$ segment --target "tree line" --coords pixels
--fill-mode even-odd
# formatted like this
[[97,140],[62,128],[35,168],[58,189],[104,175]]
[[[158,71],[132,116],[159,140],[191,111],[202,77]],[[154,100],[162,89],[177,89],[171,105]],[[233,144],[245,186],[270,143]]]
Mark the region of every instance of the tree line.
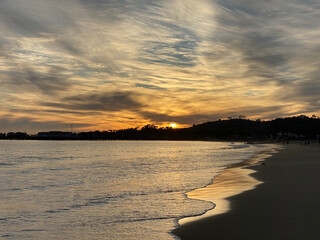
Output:
[[293,117],[281,118],[266,121],[245,119],[244,115],[237,118],[229,118],[225,120],[220,120],[193,125],[192,127],[186,128],[159,127],[153,124],[149,124],[141,128],[132,128],[116,130],[80,132],[79,133],[55,131],[47,132],[41,132],[35,135],[30,135],[26,133],[20,132],[0,133],[0,139],[22,139],[45,140],[214,140],[237,141],[258,141],[271,140],[298,139],[302,140],[307,139],[315,139],[320,140],[320,118],[315,116],[310,117],[303,115]]

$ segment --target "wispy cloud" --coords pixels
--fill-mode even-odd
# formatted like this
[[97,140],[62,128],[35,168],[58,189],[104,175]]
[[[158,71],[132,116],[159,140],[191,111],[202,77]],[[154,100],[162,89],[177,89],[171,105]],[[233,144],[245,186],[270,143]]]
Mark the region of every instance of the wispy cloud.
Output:
[[33,122],[51,125],[57,121],[57,127],[74,122],[87,129],[120,128],[139,126],[149,122],[160,124],[175,122],[186,125],[231,116],[244,115],[255,118],[268,118],[294,114],[320,114],[316,106],[320,103],[319,90],[319,61],[320,31],[317,25],[320,19],[320,4],[316,1],[294,0],[290,1],[232,0],[130,0],[126,1],[110,0],[71,0],[67,1],[53,0],[2,0],[0,4],[0,101],[0,117],[7,120],[1,124],[1,131],[5,131],[11,119],[18,123],[21,118],[24,125],[34,126]]
[[119,92],[105,92],[107,93],[102,92],[78,95],[69,97],[65,97],[57,103],[46,103],[45,105],[47,106],[70,110],[98,111],[103,111],[112,112],[125,110],[129,110],[133,111],[142,107],[142,104],[134,99],[134,93],[127,92],[123,92],[117,91]]

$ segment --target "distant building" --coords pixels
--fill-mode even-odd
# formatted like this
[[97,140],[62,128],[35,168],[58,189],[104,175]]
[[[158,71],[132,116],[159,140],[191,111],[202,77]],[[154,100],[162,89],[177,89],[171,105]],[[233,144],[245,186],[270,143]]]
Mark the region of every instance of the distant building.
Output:
[[44,139],[70,139],[75,138],[75,134],[74,134],[71,132],[54,131],[50,131],[48,132],[39,132],[36,136],[37,138]]

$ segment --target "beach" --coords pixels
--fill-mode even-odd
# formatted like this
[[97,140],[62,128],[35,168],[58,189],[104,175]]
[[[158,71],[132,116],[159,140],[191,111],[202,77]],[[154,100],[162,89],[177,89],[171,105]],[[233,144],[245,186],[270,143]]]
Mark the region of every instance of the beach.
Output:
[[312,240],[320,239],[320,193],[319,189],[320,181],[319,177],[320,165],[320,146],[317,142],[307,145],[295,142],[284,146],[271,156],[266,158],[263,162],[255,161],[247,163],[249,167],[235,166],[227,169],[215,179],[212,185],[187,194],[192,198],[199,198],[205,200],[212,200],[216,205],[215,209],[207,213],[207,217],[197,218],[178,222],[182,225],[173,232],[183,240],[192,239],[212,239],[227,240],[240,239],[253,240],[287,239]]

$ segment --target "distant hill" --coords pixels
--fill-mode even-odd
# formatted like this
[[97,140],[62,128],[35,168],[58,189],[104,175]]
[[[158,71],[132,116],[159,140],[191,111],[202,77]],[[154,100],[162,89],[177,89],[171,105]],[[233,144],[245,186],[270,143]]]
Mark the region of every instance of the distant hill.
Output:
[[309,117],[301,114],[300,116],[285,118],[279,118],[267,121],[254,120],[239,118],[224,120],[213,121],[195,125],[189,128],[180,128],[174,129],[170,127],[163,128],[159,128],[155,125],[149,124],[140,129],[136,128],[117,130],[86,132],[75,133],[54,131],[48,132],[41,132],[36,135],[30,135],[20,132],[0,133],[0,139],[26,139],[49,140],[215,140],[238,141],[286,140],[288,139],[307,140],[315,139],[320,140],[320,117]]

